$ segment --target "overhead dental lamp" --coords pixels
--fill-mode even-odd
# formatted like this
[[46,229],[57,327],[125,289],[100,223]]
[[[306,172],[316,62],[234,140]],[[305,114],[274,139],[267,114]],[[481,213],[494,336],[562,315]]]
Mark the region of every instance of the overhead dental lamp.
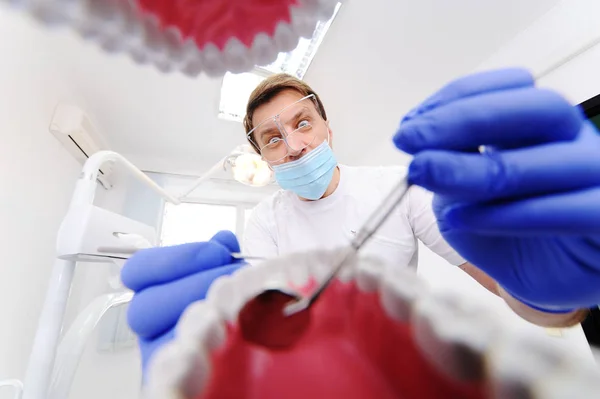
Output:
[[264,187],[272,182],[273,173],[269,166],[249,145],[245,144],[235,148],[230,155],[226,158],[224,167],[230,166],[235,180],[246,185],[257,187]]
[[270,184],[273,180],[273,174],[268,164],[254,150],[249,144],[243,144],[234,148],[231,153],[218,162],[196,180],[183,194],[178,197],[179,201],[185,199],[203,183],[219,171],[230,169],[235,180],[248,186],[257,187],[262,187]]

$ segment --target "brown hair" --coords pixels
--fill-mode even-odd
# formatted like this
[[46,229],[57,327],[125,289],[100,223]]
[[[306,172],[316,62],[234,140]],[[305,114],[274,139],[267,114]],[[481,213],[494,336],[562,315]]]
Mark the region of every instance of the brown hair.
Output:
[[[304,97],[313,94],[317,110],[323,119],[327,120],[325,109],[318,95],[314,92],[310,86],[303,81],[289,74],[282,73],[269,76],[258,85],[250,95],[246,109],[246,116],[244,117],[243,124],[245,129],[246,135],[254,128],[252,121],[254,112],[261,106],[271,101],[277,95],[285,90],[294,90]],[[259,154],[260,150],[254,143],[253,137],[247,137],[250,143]]]

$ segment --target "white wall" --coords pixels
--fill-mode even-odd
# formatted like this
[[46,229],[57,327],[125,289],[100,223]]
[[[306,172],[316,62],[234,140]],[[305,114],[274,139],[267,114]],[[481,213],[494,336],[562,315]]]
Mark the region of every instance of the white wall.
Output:
[[22,378],[42,303],[55,252],[55,240],[57,229],[68,204],[80,167],[48,131],[48,124],[57,101],[69,93],[53,61],[51,49],[43,47],[42,35],[0,8],[0,54],[4,54],[0,66],[0,161],[0,244],[2,256],[0,291],[0,379],[10,377]]
[[[57,230],[66,211],[81,167],[49,132],[48,127],[54,108],[59,101],[71,101],[86,109],[86,99],[79,95],[64,72],[56,37],[67,33],[50,34],[30,20],[1,6],[0,11],[0,79],[0,184],[3,188],[0,192],[0,247],[3,257],[0,282],[0,380],[11,378],[23,379],[30,351],[54,258]],[[137,397],[140,378],[139,357],[134,346],[114,354],[98,352],[96,336],[88,344],[75,383],[71,398],[99,399],[103,398],[130,399]],[[78,266],[66,317],[67,325],[84,306],[96,295],[110,291],[106,278],[112,270],[106,265],[82,265]],[[125,201],[127,192],[117,186],[111,193],[99,190],[97,204],[128,211],[134,216],[141,217],[138,207],[133,207]],[[0,398],[12,398],[9,389],[0,390]]]
[[[600,77],[598,73],[600,66],[600,25],[598,19],[600,12],[600,2],[593,0],[564,0],[511,41],[507,43],[495,54],[479,66],[476,70],[482,70],[513,66],[520,66],[528,68],[539,78],[537,85],[554,89],[564,95],[575,104],[586,100],[600,93]],[[577,54],[579,50],[587,48],[591,43],[599,43],[582,54]],[[569,58],[576,53],[576,58]]]

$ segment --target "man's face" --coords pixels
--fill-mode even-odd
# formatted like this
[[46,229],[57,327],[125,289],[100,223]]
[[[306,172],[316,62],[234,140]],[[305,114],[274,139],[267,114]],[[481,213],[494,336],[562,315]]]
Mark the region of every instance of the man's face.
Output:
[[253,134],[253,140],[261,151],[262,157],[273,166],[298,159],[320,145],[329,138],[331,133],[327,123],[319,114],[313,97],[303,99],[302,95],[293,90],[285,90],[280,93],[269,102],[257,108],[254,113],[252,122],[255,127]]

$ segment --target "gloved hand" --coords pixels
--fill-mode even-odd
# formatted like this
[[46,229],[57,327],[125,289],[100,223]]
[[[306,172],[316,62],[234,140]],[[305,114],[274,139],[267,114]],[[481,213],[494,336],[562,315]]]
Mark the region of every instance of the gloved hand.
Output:
[[214,280],[221,276],[230,274],[242,266],[241,261],[233,258],[230,253],[240,251],[238,240],[232,232],[220,231],[208,242],[195,243],[169,247],[146,249],[135,254],[124,266],[121,276],[124,285],[135,292],[134,298],[130,304],[128,312],[128,322],[133,331],[138,335],[142,359],[142,369],[144,373],[148,362],[155,350],[173,338],[175,327],[181,315],[189,304],[205,298],[208,289]]
[[[435,193],[434,209],[442,235],[453,248],[467,260],[487,273],[515,298],[539,310],[561,312],[600,303],[600,135],[593,125],[586,120],[582,112],[552,91],[535,88],[533,78],[526,70],[509,69],[473,75],[453,82],[428,99],[404,118],[394,139],[397,148],[414,155],[409,171],[409,180]],[[486,150],[480,155],[478,147],[485,144]]]

